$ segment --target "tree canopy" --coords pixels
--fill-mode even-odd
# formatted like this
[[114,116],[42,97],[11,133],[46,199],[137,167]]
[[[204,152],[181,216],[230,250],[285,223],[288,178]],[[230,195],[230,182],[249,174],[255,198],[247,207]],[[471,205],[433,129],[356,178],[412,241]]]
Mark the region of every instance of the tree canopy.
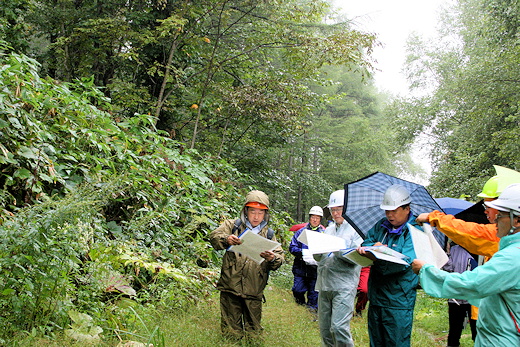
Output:
[[[396,146],[382,111],[384,102],[374,89],[371,77],[371,51],[377,43],[375,35],[355,29],[349,20],[335,14],[328,1],[238,1],[220,0],[182,1],[132,1],[123,3],[109,0],[98,2],[41,0],[33,2],[11,1],[4,11],[10,15],[2,35],[14,51],[25,53],[38,61],[40,74],[68,84],[78,80],[100,87],[110,104],[110,112],[115,122],[123,122],[137,114],[150,114],[150,129],[164,131],[161,135],[177,140],[182,146],[225,159],[243,173],[252,174],[250,184],[274,193],[277,200],[296,218],[305,218],[301,211],[309,206],[322,203],[331,190],[351,180],[380,169],[396,172],[401,171],[402,147]],[[367,136],[383,129],[384,135]]]
[[414,88],[426,87],[428,92],[424,95],[399,101],[400,116],[399,123],[411,134],[417,135],[422,131],[431,135],[433,170],[430,187],[434,194],[458,197],[462,194],[476,195],[481,190],[486,179],[495,174],[492,165],[500,165],[514,169],[518,169],[519,149],[515,131],[519,123],[518,113],[519,79],[517,65],[520,60],[518,44],[515,34],[518,30],[519,3],[506,1],[464,0],[458,2],[444,13],[444,26],[437,41],[423,42],[418,38],[412,39],[409,45],[408,74]]

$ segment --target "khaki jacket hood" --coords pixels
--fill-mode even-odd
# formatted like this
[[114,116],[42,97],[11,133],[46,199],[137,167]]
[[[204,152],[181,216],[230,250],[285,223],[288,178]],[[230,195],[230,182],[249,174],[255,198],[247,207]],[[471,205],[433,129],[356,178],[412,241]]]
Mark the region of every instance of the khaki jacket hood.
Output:
[[267,206],[268,208],[268,209],[264,218],[264,221],[268,222],[269,221],[269,197],[264,192],[257,190],[251,190],[246,196],[243,208],[242,209],[240,216],[243,223],[247,222],[246,213],[247,209],[246,204],[252,202],[258,202]]

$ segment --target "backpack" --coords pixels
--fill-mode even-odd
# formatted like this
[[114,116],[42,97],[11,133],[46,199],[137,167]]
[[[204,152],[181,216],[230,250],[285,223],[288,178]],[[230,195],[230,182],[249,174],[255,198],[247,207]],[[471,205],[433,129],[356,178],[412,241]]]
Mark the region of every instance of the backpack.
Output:
[[[232,234],[234,234],[238,231],[240,226],[242,223],[241,219],[239,218],[234,221],[234,226],[232,230]],[[270,228],[268,228],[267,237],[270,241],[273,238],[274,234],[274,230]]]

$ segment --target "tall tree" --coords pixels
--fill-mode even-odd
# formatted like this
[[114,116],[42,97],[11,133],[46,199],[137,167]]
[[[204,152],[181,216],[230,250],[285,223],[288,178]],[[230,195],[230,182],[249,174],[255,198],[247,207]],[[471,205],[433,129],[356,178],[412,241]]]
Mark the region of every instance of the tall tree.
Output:
[[445,24],[438,41],[425,43],[416,38],[410,44],[408,71],[413,86],[429,86],[431,93],[402,101],[399,122],[416,135],[418,130],[425,129],[433,136],[432,147],[434,169],[431,181],[432,191],[439,196],[444,195],[457,197],[461,194],[475,194],[479,192],[485,180],[494,174],[493,164],[519,169],[520,154],[517,137],[513,134],[519,123],[518,113],[520,86],[520,75],[517,68],[520,58],[516,34],[519,28],[520,1],[461,0],[449,11],[444,14]]
[[111,0],[97,2],[41,0],[36,2],[38,9],[28,16],[48,45],[39,55],[51,77],[69,81],[76,78],[94,75],[96,84],[106,87],[106,92],[120,108],[116,112],[123,116],[138,113],[151,113],[158,117],[157,126],[193,147],[214,152],[217,147],[221,155],[232,155],[234,139],[227,141],[236,131],[253,143],[258,143],[251,130],[259,126],[279,130],[294,126],[308,109],[310,93],[305,90],[306,81],[315,77],[322,64],[355,64],[365,68],[369,66],[366,54],[370,52],[375,39],[372,35],[351,29],[348,23],[335,20],[333,24],[324,24],[330,14],[328,2],[303,0],[289,1],[212,0],[184,1],[167,0],[155,2],[137,0],[123,3]]
[[284,187],[271,187],[279,195],[284,195],[290,211],[295,211],[294,218],[298,220],[305,220],[308,209],[314,205],[326,205],[329,194],[334,190],[342,189],[344,184],[379,170],[394,175],[415,169],[407,167],[407,147],[399,144],[399,131],[391,126],[391,118],[387,118],[385,109],[386,101],[385,96],[377,92],[372,79],[368,78],[363,79],[361,74],[346,67],[328,67],[322,68],[324,78],[329,79],[328,83],[311,85],[311,90],[323,100],[321,106],[313,109],[313,114],[302,127],[287,135],[290,149],[285,146],[281,146],[269,155],[277,156],[270,177],[280,177],[284,179],[275,181],[282,183]]

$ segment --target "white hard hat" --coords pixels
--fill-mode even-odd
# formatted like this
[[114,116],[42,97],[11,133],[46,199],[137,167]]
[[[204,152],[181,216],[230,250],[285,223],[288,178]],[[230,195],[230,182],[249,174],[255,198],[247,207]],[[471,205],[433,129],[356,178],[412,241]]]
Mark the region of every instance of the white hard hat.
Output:
[[406,188],[399,184],[395,184],[388,187],[384,195],[382,204],[380,206],[381,210],[391,211],[396,209],[401,206],[409,204],[411,201],[410,195]]
[[491,207],[503,212],[512,212],[516,215],[520,215],[520,183],[516,183],[510,185],[506,188],[504,190],[496,200],[484,202],[487,206]]
[[333,207],[342,206],[344,205],[344,190],[337,190],[331,194],[329,200],[329,204],[326,206],[329,208]]
[[323,216],[323,209],[319,206],[313,206],[309,211],[309,215],[314,215]]

